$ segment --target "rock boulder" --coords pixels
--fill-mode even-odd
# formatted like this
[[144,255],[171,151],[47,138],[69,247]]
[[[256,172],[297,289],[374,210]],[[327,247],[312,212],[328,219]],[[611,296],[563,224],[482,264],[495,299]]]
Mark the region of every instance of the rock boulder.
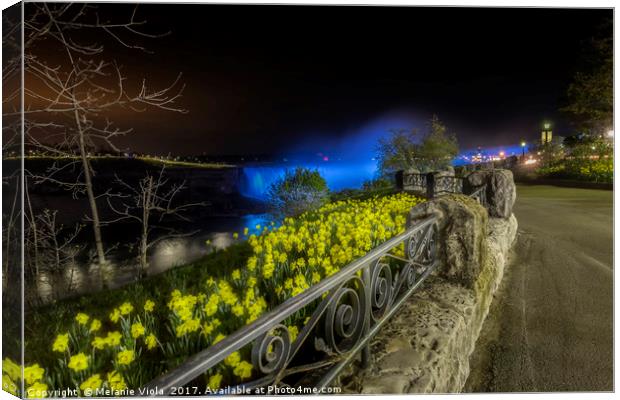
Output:
[[513,175],[511,170],[493,170],[489,176],[487,190],[487,205],[490,217],[509,218],[512,213],[512,209],[516,199],[516,188],[514,182]]
[[438,220],[439,241],[438,254],[442,265],[439,274],[468,288],[472,288],[480,271],[484,249],[483,242],[487,235],[487,212],[478,202],[468,196],[455,194],[440,197],[416,206],[410,211],[408,225],[434,214]]

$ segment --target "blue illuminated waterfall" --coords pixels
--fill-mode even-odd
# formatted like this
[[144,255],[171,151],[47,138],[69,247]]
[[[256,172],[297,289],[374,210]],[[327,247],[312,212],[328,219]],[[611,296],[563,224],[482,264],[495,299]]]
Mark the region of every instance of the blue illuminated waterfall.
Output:
[[335,191],[341,190],[347,188],[360,188],[362,183],[373,178],[376,171],[376,162],[370,159],[366,161],[356,161],[346,162],[342,161],[310,163],[286,163],[263,166],[251,166],[243,167],[241,176],[240,189],[241,194],[247,197],[264,200],[266,197],[270,185],[283,175],[287,169],[291,170],[299,166],[319,171],[321,175],[326,181],[330,190]]

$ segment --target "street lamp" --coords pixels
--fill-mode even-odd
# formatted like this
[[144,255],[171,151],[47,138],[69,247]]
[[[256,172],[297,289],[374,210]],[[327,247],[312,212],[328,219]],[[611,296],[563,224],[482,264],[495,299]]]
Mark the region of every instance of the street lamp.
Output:
[[522,152],[522,157],[524,160],[525,154],[525,149],[526,143],[523,139],[521,142]]

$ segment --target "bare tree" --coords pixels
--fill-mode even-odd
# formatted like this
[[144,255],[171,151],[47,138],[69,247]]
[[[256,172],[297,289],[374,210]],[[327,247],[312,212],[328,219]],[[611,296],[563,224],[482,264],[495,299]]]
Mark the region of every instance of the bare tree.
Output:
[[[132,220],[140,224],[141,229],[138,244],[139,254],[138,277],[142,276],[148,267],[147,254],[150,248],[161,241],[172,238],[190,236],[197,231],[182,233],[173,228],[161,224],[166,216],[186,221],[190,220],[182,214],[191,207],[207,205],[203,202],[179,204],[178,194],[185,188],[185,181],[178,183],[170,183],[164,174],[165,168],[164,165],[155,177],[147,172],[146,176],[140,180],[137,186],[128,184],[117,176],[116,181],[125,193],[108,194],[106,198],[109,206],[119,217],[109,222],[111,223],[123,220]],[[159,236],[153,238],[155,232]]]
[[[73,270],[75,266],[75,260],[78,254],[83,251],[85,246],[76,244],[76,238],[83,228],[83,224],[75,224],[70,227],[66,227],[57,221],[57,212],[45,208],[40,214],[33,214],[31,210],[24,215],[26,224],[24,237],[25,253],[25,263],[28,275],[32,275],[32,283],[36,284],[43,274],[54,281],[49,284],[53,291],[53,297],[57,299],[70,293],[73,289]],[[27,291],[30,295],[28,299],[30,302],[35,301],[34,295],[38,291]],[[69,277],[63,276],[69,269],[71,273]],[[58,286],[58,277],[63,285]]]
[[[112,57],[105,59],[104,44],[116,44],[130,49],[145,50],[142,46],[130,42],[125,36],[129,35],[135,38],[154,38],[162,36],[147,33],[142,30],[147,21],[137,19],[137,7],[122,22],[100,18],[100,10],[96,5],[84,3],[25,3],[24,40],[24,128],[26,142],[51,156],[63,159],[54,163],[45,174],[38,176],[36,182],[55,182],[72,191],[74,196],[85,193],[88,200],[98,261],[101,267],[105,262],[105,254],[101,230],[101,220],[93,181],[94,171],[91,162],[90,152],[100,148],[118,152],[115,142],[116,138],[132,130],[116,128],[107,116],[122,109],[143,113],[148,107],[177,112],[186,112],[175,105],[185,87],[180,84],[180,75],[164,88],[156,90],[148,89],[144,79],[140,84],[128,85],[122,69]],[[77,166],[80,172],[68,180],[66,172]],[[49,57],[51,48],[55,50],[55,56]],[[20,62],[18,57],[14,62]]]

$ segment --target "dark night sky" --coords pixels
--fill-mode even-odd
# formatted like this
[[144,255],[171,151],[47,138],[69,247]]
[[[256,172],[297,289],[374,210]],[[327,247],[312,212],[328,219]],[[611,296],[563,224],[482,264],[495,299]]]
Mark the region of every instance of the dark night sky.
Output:
[[557,111],[567,87],[583,56],[583,41],[595,34],[605,18],[611,18],[612,10],[352,7],[176,5],[140,5],[139,14],[148,18],[151,31],[172,30],[168,37],[143,42],[154,54],[120,51],[117,58],[126,65],[130,76],[151,78],[152,84],[162,84],[182,72],[187,88],[181,103],[190,111],[185,115],[161,112],[135,115],[119,124],[135,126],[135,132],[122,143],[140,151],[162,153],[198,154],[285,153],[314,138],[320,143],[304,150],[317,151],[383,118],[374,129],[411,128],[415,126],[393,126],[389,115],[404,115],[420,128],[431,113],[436,113],[457,135],[462,148],[515,143],[522,137],[535,139],[542,119],[554,120],[557,134],[569,133],[569,127]]

